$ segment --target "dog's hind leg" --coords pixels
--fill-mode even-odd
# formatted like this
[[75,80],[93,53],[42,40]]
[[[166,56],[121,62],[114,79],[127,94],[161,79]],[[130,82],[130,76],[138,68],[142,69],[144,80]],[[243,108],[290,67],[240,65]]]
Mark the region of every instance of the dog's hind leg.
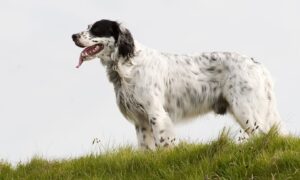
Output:
[[265,132],[265,129],[264,124],[260,118],[255,110],[252,106],[247,103],[247,100],[242,100],[238,99],[231,104],[230,109],[234,117],[243,130],[242,132],[241,130],[242,136],[237,139],[240,141],[241,141],[250,136],[261,132]]
[[254,90],[251,88],[247,88],[249,89],[241,93],[236,91],[233,96],[229,97],[228,101],[229,103],[229,109],[232,114],[248,136],[258,133],[267,133],[274,126],[278,126],[278,132],[283,135],[282,131],[281,122],[279,115],[275,106],[275,102],[271,101],[263,91],[259,91],[259,89]]
[[235,88],[230,88],[226,91],[228,103],[230,104],[231,111],[238,122],[243,128],[245,132],[249,135],[254,134],[258,132],[264,133],[268,133],[271,128],[275,127],[280,135],[284,135],[288,134],[284,127],[276,106],[276,100],[273,88],[272,81],[268,72],[264,69],[262,69],[261,74],[257,77],[255,76],[251,77],[256,81],[248,82],[251,80],[243,79],[237,79],[238,84],[236,84]]
[[261,115],[265,113],[265,108],[266,104],[262,98],[262,93],[259,88],[254,89],[246,80],[237,80],[237,82],[244,82],[237,84],[232,84],[235,82],[231,82],[228,86],[227,90],[223,92],[224,97],[227,101],[229,105],[228,110],[234,117],[240,126],[242,127],[244,136],[239,138],[239,140],[243,140],[245,138],[254,134],[262,132],[264,133],[269,130],[264,121],[264,117]]

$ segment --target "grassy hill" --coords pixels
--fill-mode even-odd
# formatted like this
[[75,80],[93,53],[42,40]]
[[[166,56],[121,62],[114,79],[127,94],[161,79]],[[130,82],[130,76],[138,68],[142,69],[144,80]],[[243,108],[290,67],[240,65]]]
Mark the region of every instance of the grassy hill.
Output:
[[37,158],[32,159],[28,164],[19,164],[15,169],[6,163],[0,163],[0,179],[300,179],[300,139],[295,137],[278,137],[275,131],[271,131],[269,134],[252,138],[244,144],[236,144],[223,132],[218,139],[208,144],[190,144],[182,143],[177,147],[173,149],[163,149],[153,152],[149,151],[145,152],[137,151],[129,147],[126,147],[100,155],[89,155],[81,158],[49,161]]

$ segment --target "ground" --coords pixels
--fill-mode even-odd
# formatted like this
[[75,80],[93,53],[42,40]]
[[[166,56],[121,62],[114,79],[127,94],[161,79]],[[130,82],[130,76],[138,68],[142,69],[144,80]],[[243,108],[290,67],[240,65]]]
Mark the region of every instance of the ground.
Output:
[[123,147],[101,154],[93,154],[75,159],[54,160],[48,161],[41,158],[33,158],[28,164],[20,164],[13,168],[10,164],[4,162],[0,163],[0,179],[299,179],[300,175],[300,138],[294,137],[279,137],[273,129],[268,134],[252,138],[246,142],[241,144],[236,144],[230,139],[224,130],[218,139],[206,144],[197,144],[181,143],[178,147],[171,149],[161,149],[157,151],[138,151],[130,147]]

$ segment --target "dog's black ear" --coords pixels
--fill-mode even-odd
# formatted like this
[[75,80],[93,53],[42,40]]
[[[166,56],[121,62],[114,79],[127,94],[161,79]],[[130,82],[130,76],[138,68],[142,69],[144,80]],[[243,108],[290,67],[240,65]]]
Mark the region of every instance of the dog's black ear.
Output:
[[114,27],[114,33],[117,34],[118,34],[117,40],[118,52],[118,56],[121,56],[125,58],[130,58],[134,56],[134,50],[135,46],[133,38],[131,34],[128,29],[121,27],[120,28],[120,24],[117,24],[117,27]]

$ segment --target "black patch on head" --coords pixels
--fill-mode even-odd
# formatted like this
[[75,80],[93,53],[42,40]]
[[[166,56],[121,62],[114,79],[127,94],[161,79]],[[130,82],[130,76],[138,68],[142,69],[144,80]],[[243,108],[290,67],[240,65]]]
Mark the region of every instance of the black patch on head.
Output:
[[120,31],[119,28],[119,24],[117,22],[108,20],[100,20],[93,24],[91,28],[90,29],[90,33],[95,36],[98,37],[113,37],[117,43]]
[[106,19],[98,21],[97,22],[93,24],[90,30],[91,34],[97,37],[113,37],[118,47],[118,51],[119,55],[125,58],[129,58],[134,56],[134,47],[135,47],[133,38],[131,34],[127,29],[123,30],[120,29],[120,25],[117,21],[104,20]]

